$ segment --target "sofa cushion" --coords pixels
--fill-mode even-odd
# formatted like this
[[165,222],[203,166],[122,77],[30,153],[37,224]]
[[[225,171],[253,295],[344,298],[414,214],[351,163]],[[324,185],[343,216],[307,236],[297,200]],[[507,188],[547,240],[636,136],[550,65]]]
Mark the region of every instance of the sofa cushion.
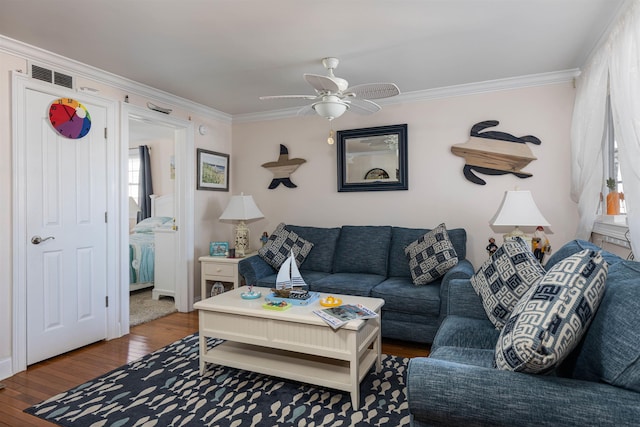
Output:
[[313,249],[306,258],[303,264],[299,268],[314,271],[328,273],[332,273],[334,255],[340,231],[340,227],[332,228],[310,227],[305,226],[287,225],[287,229],[292,231],[302,238],[313,243]]
[[429,357],[435,359],[460,364],[478,366],[486,368],[493,368],[493,350],[488,349],[465,347],[445,347],[439,347],[430,353]]
[[487,318],[479,319],[454,315],[449,315],[444,319],[439,328],[432,345],[432,349],[443,347],[462,347],[488,349],[493,353],[495,350],[497,340],[500,333]]
[[535,373],[547,372],[559,364],[576,346],[589,326],[597,310],[605,290],[608,266],[599,252],[586,249],[555,264],[542,279],[526,293],[516,306],[501,333],[496,346],[495,355],[497,369],[520,372]]
[[600,382],[640,392],[640,263],[636,261],[622,261],[609,266],[605,295],[580,348],[576,351],[577,355],[572,376],[577,379]]
[[409,266],[414,285],[424,285],[430,283],[439,278],[458,263],[458,258],[452,243],[450,240],[444,222],[432,230],[421,236],[406,247],[404,251],[409,261]]
[[334,258],[333,273],[360,273],[377,275],[386,277],[391,236],[391,226],[343,226],[340,233]]
[[392,311],[438,317],[440,313],[440,286],[423,286],[417,287],[412,285],[411,279],[407,277],[392,277],[385,280],[373,288],[371,292],[372,297],[384,299],[385,303],[382,309],[384,311]]
[[284,223],[280,223],[270,236],[266,244],[258,250],[258,255],[275,268],[279,269],[281,265],[290,255],[292,251],[298,267],[302,264],[314,245],[310,242],[302,238],[292,231],[287,228]]
[[544,276],[545,271],[526,244],[522,239],[507,240],[480,268],[470,279],[474,289],[481,299],[486,313],[490,321],[499,329],[503,327],[515,305],[529,288]]
[[355,295],[369,297],[373,288],[385,279],[384,276],[360,273],[333,273],[322,278],[314,282],[310,286],[310,290],[313,291],[334,294],[338,294]]
[[[389,255],[389,277],[411,277],[409,266],[409,261],[405,255],[404,250],[409,244],[430,231],[429,229],[396,227],[392,227],[392,234]],[[465,259],[466,255],[466,230],[459,228],[447,230],[449,238],[453,245],[459,260]]]

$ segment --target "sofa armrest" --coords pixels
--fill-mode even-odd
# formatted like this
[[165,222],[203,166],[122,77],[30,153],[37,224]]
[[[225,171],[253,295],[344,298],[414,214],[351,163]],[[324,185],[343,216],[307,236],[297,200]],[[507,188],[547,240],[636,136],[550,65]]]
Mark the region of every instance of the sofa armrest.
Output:
[[441,280],[440,291],[440,298],[441,302],[440,307],[440,317],[442,318],[447,314],[446,311],[448,303],[447,302],[450,293],[449,290],[452,281],[457,280],[470,278],[474,273],[473,267],[470,261],[466,260],[460,260],[458,264],[445,273]]
[[466,317],[470,317],[478,319],[487,319],[486,313],[482,304],[482,300],[476,293],[469,279],[456,279],[451,281],[448,288],[448,295],[446,298],[447,304],[445,312],[446,315],[456,315]]
[[564,378],[517,373],[427,358],[415,358],[410,361],[407,376],[407,392],[410,411],[417,426],[455,425],[536,426],[633,425],[640,419],[640,394],[605,384]]
[[255,285],[258,281],[260,279],[267,276],[275,274],[276,270],[259,256],[257,255],[256,255],[242,259],[238,264],[238,272],[244,277],[247,284],[250,285]]

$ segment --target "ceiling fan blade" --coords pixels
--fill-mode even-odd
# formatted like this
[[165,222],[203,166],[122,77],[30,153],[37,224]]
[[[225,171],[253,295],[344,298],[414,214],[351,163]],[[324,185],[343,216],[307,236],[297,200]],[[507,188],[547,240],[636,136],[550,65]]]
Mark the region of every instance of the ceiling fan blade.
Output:
[[372,114],[376,112],[381,110],[380,106],[374,102],[366,99],[361,99],[356,98],[352,99],[346,100],[344,102],[348,103],[350,106],[349,110],[362,115]]
[[313,74],[304,74],[305,79],[313,88],[319,92],[328,91],[335,92],[339,92],[340,88],[338,82],[331,78],[331,77]]
[[281,99],[300,99],[313,100],[317,99],[317,95],[276,95],[274,96],[263,96],[259,97],[260,100]]
[[297,113],[298,116],[304,116],[315,115],[316,113],[314,109],[313,109],[311,105],[307,105],[298,110]]
[[353,94],[358,98],[365,99],[378,99],[392,97],[400,94],[399,88],[394,83],[374,83],[368,84],[357,85],[347,89],[345,93],[346,96]]

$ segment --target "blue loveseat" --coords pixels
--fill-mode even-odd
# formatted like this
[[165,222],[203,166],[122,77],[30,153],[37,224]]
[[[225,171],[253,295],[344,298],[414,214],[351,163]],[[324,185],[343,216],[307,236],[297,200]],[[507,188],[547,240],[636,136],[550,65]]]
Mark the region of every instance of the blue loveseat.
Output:
[[[640,425],[640,263],[624,260],[603,250],[603,256],[609,265],[604,296],[596,314],[582,341],[554,372],[545,376],[500,370],[493,368],[494,352],[499,333],[488,319],[479,298],[468,279],[452,280],[448,288],[448,306],[447,315],[436,335],[429,358],[415,358],[410,361],[407,376],[407,388],[409,407],[415,426],[623,426]],[[563,259],[584,249],[601,249],[591,243],[577,240],[568,243],[551,256],[545,267],[547,270]]]
[[[441,278],[427,285],[413,286],[408,260],[404,252],[405,247],[429,231],[429,229],[409,228],[386,226],[347,226],[328,228],[287,225],[286,227],[314,245],[312,249],[300,267],[300,271],[310,290],[332,294],[345,294],[381,298],[386,301],[382,309],[382,337],[418,342],[431,343],[445,313],[447,289],[451,280],[458,278],[469,278],[473,273],[473,267],[466,257],[466,231],[462,229],[446,230],[460,261]],[[239,271],[248,284],[267,287],[275,287],[277,271],[257,255],[239,261]]]

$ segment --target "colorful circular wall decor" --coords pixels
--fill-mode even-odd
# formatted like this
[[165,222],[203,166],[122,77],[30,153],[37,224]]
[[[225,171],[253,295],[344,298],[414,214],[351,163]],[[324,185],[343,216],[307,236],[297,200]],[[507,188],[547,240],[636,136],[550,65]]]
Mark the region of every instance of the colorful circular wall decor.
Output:
[[80,103],[76,100],[69,98],[61,98],[52,102],[49,108],[49,120],[54,129],[62,136],[73,139],[78,139],[84,137],[89,131],[91,127],[91,118],[89,113],[85,106]]

